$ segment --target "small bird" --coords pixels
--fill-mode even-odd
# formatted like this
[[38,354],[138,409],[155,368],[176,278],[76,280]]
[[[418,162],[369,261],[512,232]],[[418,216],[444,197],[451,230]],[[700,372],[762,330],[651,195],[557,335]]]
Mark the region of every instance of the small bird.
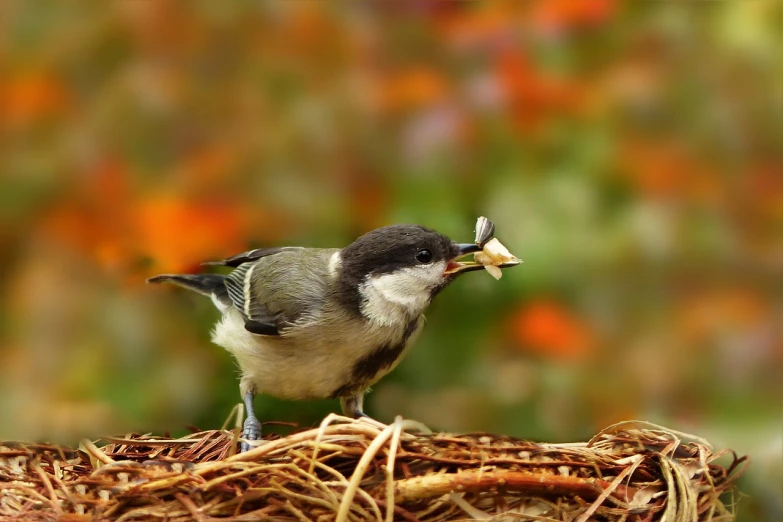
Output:
[[[261,435],[261,425],[254,413],[253,403],[256,394],[266,394],[285,399],[339,398],[343,414],[356,418],[363,416],[363,397],[368,388],[396,367],[422,328],[424,321],[423,313],[435,295],[462,273],[485,268],[476,261],[458,261],[469,254],[481,251],[487,237],[476,243],[458,244],[436,231],[417,225],[393,225],[367,232],[345,248],[276,247],[251,250],[220,261],[205,263],[233,268],[229,274],[162,274],[147,279],[151,283],[173,283],[209,297],[222,314],[212,333],[212,341],[229,351],[236,359],[241,370],[240,392],[247,410],[241,450],[246,451]],[[498,266],[512,266],[518,263],[513,261]]]

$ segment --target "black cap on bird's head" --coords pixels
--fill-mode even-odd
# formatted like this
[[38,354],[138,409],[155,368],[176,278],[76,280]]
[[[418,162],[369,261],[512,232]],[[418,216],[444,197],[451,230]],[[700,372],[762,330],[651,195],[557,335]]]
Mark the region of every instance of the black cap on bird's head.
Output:
[[373,230],[363,235],[342,250],[342,260],[344,268],[361,275],[379,275],[393,272],[399,269],[436,263],[440,261],[445,262],[459,255],[458,248],[449,238],[433,230],[417,225],[392,225]]
[[469,265],[457,262],[460,257],[482,250],[475,244],[457,244],[446,236],[428,228],[418,225],[401,224],[388,226],[373,230],[361,236],[350,245],[342,249],[342,259],[343,267],[354,274],[369,275],[379,275],[391,273],[399,269],[425,266],[442,267],[442,276],[452,277],[467,269]]
[[375,229],[363,235],[341,251],[342,275],[358,282],[368,277],[379,277],[397,272],[410,274],[419,281],[429,281],[430,288],[434,291],[440,290],[460,273],[471,270],[473,263],[466,264],[456,261],[461,257],[482,250],[475,244],[457,244],[446,236],[428,228],[419,225],[401,224]]

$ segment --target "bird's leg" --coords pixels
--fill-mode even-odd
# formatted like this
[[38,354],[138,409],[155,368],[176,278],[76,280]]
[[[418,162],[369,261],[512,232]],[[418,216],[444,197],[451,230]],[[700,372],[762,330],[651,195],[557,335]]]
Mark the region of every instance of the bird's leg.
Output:
[[254,401],[255,393],[251,391],[248,391],[243,394],[243,401],[245,405],[246,413],[246,418],[243,425],[243,432],[242,437],[246,440],[240,443],[240,452],[244,452],[253,448],[254,446],[245,441],[254,441],[261,439],[261,424],[254,412]]
[[342,412],[345,416],[351,417],[357,419],[363,417],[368,417],[363,411],[363,403],[364,393],[361,392],[357,394],[345,397],[341,397],[340,401]]

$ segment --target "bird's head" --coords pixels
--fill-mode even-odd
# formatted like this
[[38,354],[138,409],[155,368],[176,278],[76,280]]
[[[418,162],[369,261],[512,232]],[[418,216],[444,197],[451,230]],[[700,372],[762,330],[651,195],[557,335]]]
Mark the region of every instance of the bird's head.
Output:
[[480,263],[460,260],[468,255],[482,250],[476,243],[460,244],[433,230],[417,225],[392,225],[368,232],[340,251],[340,278],[344,283],[358,290],[359,306],[363,315],[378,322],[385,323],[392,321],[391,315],[404,311],[403,315],[416,316],[422,313],[433,297],[461,273],[484,268]]

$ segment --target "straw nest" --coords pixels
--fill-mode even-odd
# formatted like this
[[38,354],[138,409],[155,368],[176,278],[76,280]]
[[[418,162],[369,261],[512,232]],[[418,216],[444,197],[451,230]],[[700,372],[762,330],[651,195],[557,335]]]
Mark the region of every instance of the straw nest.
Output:
[[236,455],[238,429],[203,431],[177,440],[140,434],[81,443],[78,450],[43,444],[0,443],[0,520],[59,520],[63,521],[122,520],[210,521],[215,519],[295,521],[428,521],[481,519],[511,521],[697,521],[733,519],[733,484],[748,462],[728,450],[714,451],[706,440],[643,422],[629,421],[606,428],[586,443],[544,444],[488,434],[455,435],[432,433],[416,422],[399,419],[389,426],[366,420],[355,421],[332,414],[317,428],[270,440],[248,452]]

